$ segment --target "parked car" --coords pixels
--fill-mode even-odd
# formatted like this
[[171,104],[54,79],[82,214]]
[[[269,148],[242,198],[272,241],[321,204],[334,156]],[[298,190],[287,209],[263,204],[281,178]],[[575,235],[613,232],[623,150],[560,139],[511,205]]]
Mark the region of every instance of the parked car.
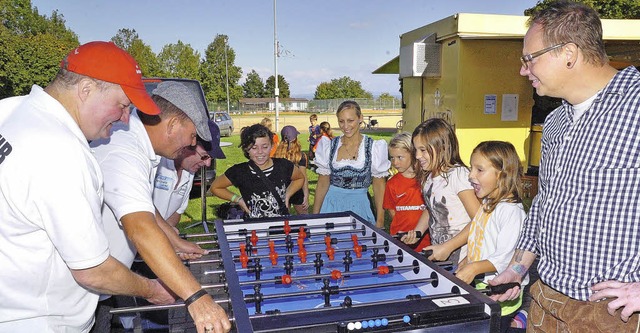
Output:
[[218,111],[214,112],[210,112],[210,118],[217,124],[220,129],[221,136],[230,136],[233,132],[234,128],[233,121],[230,115],[225,111]]
[[[209,115],[211,114],[208,109],[204,93],[199,81],[190,79],[172,78],[143,78],[143,82],[148,93],[150,94],[157,86],[160,82],[167,81],[173,81],[180,82],[188,88],[194,90],[199,97],[202,103],[208,119],[210,119]],[[205,189],[207,190],[216,176],[216,162],[214,158],[209,168],[206,168],[205,177]],[[196,197],[201,195],[201,187],[202,183],[201,170],[195,173],[191,196]]]

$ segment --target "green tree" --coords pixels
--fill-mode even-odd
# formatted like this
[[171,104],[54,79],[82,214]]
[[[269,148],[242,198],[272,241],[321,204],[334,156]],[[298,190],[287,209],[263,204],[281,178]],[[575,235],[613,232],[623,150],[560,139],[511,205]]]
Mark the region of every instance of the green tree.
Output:
[[393,107],[401,107],[400,100],[386,92],[384,92],[379,95],[377,99],[377,103],[379,108],[385,109]]
[[385,93],[381,93],[378,98],[380,100],[392,100],[396,98],[394,97],[387,92],[383,92]]
[[253,69],[247,76],[246,82],[242,85],[243,91],[243,96],[247,98],[258,98],[263,97],[264,88],[264,84],[261,78],[258,73]]
[[190,44],[185,44],[179,40],[176,44],[168,44],[163,47],[157,58],[158,59],[163,76],[194,79],[197,79],[199,75],[200,57],[200,53],[193,49]]
[[40,15],[36,7],[32,7],[30,0],[0,0],[0,19],[3,23],[0,27],[0,98],[27,94],[33,84],[44,86],[48,84],[58,71],[60,62],[68,52],[79,44],[77,35],[66,27],[64,17],[55,10],[50,17]]
[[130,49],[133,44],[133,40],[139,39],[139,35],[137,33],[135,29],[121,28],[123,29],[119,29],[115,36],[111,38],[111,41],[121,48],[125,50]]
[[[602,19],[636,19],[640,18],[640,2],[637,0],[583,0],[581,1],[577,1],[587,4],[596,10]],[[535,11],[548,7],[550,3],[555,2],[552,0],[539,1],[535,6],[524,11],[524,15],[530,16]]]
[[229,99],[231,103],[237,103],[242,96],[242,87],[238,83],[242,75],[242,69],[234,65],[236,56],[234,50],[228,46],[228,36],[218,34],[211,43],[206,47],[204,59],[200,67],[200,81],[208,101],[217,103],[226,102],[227,69],[228,67]]
[[153,76],[162,76],[163,74],[157,57],[149,45],[144,43],[139,37],[135,29],[128,29],[124,28],[118,30],[117,34],[113,37],[111,39],[115,44],[129,53],[137,62],[144,76],[152,77]]
[[358,98],[371,98],[373,97],[371,93],[366,91],[362,88],[361,83],[345,76],[338,79],[334,79],[329,82],[323,82],[318,85],[313,99],[335,99]]
[[[278,78],[279,98],[290,98],[290,89],[288,83],[282,75],[278,74]],[[263,97],[275,97],[275,80],[272,74],[266,81],[264,89]]]

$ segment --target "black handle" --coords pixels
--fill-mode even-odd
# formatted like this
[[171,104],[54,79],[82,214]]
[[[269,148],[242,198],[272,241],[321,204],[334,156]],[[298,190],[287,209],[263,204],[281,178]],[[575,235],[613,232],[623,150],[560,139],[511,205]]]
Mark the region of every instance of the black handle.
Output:
[[432,254],[433,256],[433,250],[429,249],[428,250],[424,250],[422,251],[423,255],[427,258],[431,256]]
[[512,283],[508,283],[492,286],[493,285],[488,285],[488,290],[487,295],[489,296],[494,295],[503,294],[510,289],[514,288],[515,287],[520,287],[520,283],[516,282],[510,282]]
[[[393,238],[400,239],[404,236],[408,234],[408,232],[399,232],[392,236],[395,237]],[[415,231],[416,235],[416,238],[421,238],[422,236],[422,235],[421,231]]]

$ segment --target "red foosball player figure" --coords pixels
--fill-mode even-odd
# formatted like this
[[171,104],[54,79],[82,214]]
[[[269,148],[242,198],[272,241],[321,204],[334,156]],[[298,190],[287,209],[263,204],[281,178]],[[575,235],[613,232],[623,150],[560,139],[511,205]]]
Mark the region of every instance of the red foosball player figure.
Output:
[[245,254],[247,253],[242,253],[239,258],[240,262],[241,262],[242,268],[247,268],[248,262],[249,260],[247,255]]
[[254,247],[256,246],[259,239],[258,240],[257,234],[255,230],[254,229],[251,233],[250,241]]
[[286,220],[284,222],[283,232],[284,230],[285,235],[289,235],[290,231],[291,231],[291,227],[289,226],[289,222],[290,221]]
[[302,226],[299,228],[298,239],[303,239],[303,240],[307,238],[307,234],[304,227]]
[[358,238],[359,237],[355,234],[352,234],[351,237],[353,242],[353,246],[354,252],[357,258],[361,258],[362,256],[362,249],[363,249],[361,245],[359,245]]
[[353,242],[354,246],[357,245],[358,245],[358,236],[356,234],[352,234],[351,237],[351,238]]
[[272,264],[272,266],[276,266],[277,265],[277,261],[279,256],[277,252],[273,251],[272,250],[269,254],[269,258]]
[[334,260],[335,256],[335,249],[331,246],[327,246],[326,252],[327,254],[327,256],[331,261]]
[[275,249],[275,242],[272,240],[271,239],[268,243],[269,249],[270,250],[269,254],[269,258],[273,266],[276,266],[277,264],[277,260],[279,255]]
[[306,263],[307,252],[303,245],[299,247],[298,254],[300,258],[301,262],[302,263]]
[[354,252],[357,258],[361,258],[362,256],[363,247],[360,245],[356,243],[353,248],[354,250]]
[[239,246],[240,254],[239,259],[242,265],[242,268],[247,268],[248,258],[246,251],[246,245],[241,243]]

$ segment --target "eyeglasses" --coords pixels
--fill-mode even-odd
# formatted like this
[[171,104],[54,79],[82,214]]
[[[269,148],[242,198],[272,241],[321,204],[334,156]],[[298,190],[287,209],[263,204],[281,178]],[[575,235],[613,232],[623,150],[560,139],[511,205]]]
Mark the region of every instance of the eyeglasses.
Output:
[[526,55],[524,55],[520,58],[522,65],[525,69],[529,69],[529,64],[533,59],[553,50],[554,50],[567,44],[567,42],[563,42],[565,43],[560,43],[543,49]]
[[189,146],[186,148],[197,153],[200,157],[201,161],[205,161],[211,158],[211,156],[207,154],[203,154],[205,155],[199,153],[196,148],[198,146]]
[[196,149],[195,151],[200,157],[201,161],[205,161],[211,158],[211,156],[207,154],[200,154]]

